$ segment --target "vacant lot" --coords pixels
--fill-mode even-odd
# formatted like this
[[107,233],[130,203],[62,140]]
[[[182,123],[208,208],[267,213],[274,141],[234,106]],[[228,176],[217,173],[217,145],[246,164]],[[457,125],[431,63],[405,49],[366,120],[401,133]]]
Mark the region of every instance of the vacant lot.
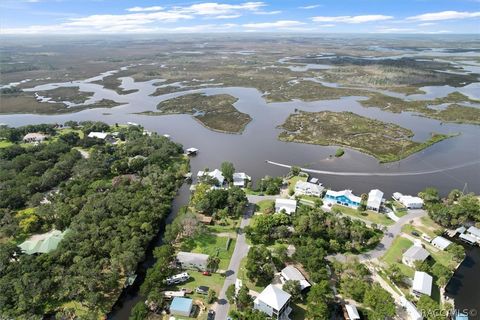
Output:
[[433,144],[449,137],[450,136],[439,134],[432,134],[430,139],[422,143],[416,142],[410,139],[414,135],[412,131],[394,124],[381,122],[381,121],[360,116],[351,112],[333,112],[329,111],[317,112],[308,112],[300,111],[289,116],[284,124],[279,127],[285,130],[279,134],[279,139],[283,141],[315,144],[322,145],[333,145],[344,146],[364,152],[373,156],[382,162],[388,162],[397,161],[421,150]]

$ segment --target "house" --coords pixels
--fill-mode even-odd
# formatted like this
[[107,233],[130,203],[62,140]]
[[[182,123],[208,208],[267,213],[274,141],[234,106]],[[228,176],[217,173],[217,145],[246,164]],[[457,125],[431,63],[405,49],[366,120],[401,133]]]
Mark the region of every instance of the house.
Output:
[[368,210],[372,210],[378,212],[383,201],[383,197],[384,193],[378,189],[374,189],[370,191],[368,195],[367,206],[366,206]]
[[357,320],[361,319],[357,309],[355,305],[347,304],[345,305],[346,317],[344,314],[344,318],[347,320]]
[[275,200],[275,212],[278,213],[284,210],[286,214],[290,214],[295,213],[297,204],[297,201],[295,200],[285,199],[279,198]]
[[186,282],[190,277],[188,273],[186,272],[182,272],[184,273],[177,274],[167,278],[166,280],[166,284],[169,285],[178,284]]
[[209,255],[205,254],[186,252],[179,252],[176,257],[178,264],[184,269],[194,269],[202,271],[206,271],[208,263]]
[[416,271],[415,272],[412,288],[413,294],[419,297],[422,295],[426,295],[430,296],[431,295],[433,279],[430,275],[424,272]]
[[42,142],[48,138],[48,135],[47,135],[40,133],[28,133],[23,137],[23,141],[29,143]]
[[303,275],[298,269],[291,265],[288,266],[281,270],[281,275],[280,279],[282,283],[282,284],[290,280],[295,280],[299,281],[300,285],[302,291],[307,288],[311,286],[310,284]]
[[466,233],[476,239],[476,241],[480,243],[480,229],[474,226],[472,226],[467,229]]
[[302,181],[297,181],[294,191],[295,191],[295,195],[305,195],[312,196],[321,197],[324,187],[318,184]]
[[341,205],[349,207],[358,208],[356,207],[360,206],[361,201],[360,197],[354,195],[351,190],[336,191],[328,190],[325,195],[324,200],[327,202]]
[[242,187],[242,188],[246,186],[247,184],[251,179],[252,178],[243,172],[237,172],[233,174],[233,182],[234,186]]
[[90,138],[94,138],[98,139],[105,140],[109,134],[110,133],[100,132],[93,132],[93,131],[88,134],[89,139]]
[[266,314],[273,319],[289,319],[288,317],[292,310],[289,304],[291,299],[291,295],[281,289],[274,286],[271,284],[262,291],[254,301],[254,309],[258,310]]
[[197,176],[198,179],[200,179],[206,176],[208,176],[212,178],[217,180],[219,186],[223,186],[225,179],[221,171],[217,169],[216,169],[212,171],[198,171]]
[[432,240],[431,243],[434,246],[442,250],[445,250],[452,242],[444,237],[438,236]]
[[172,315],[176,315],[180,316],[189,317],[191,313],[193,306],[193,300],[188,298],[180,297],[174,297],[171,304],[170,305],[170,312]]
[[426,260],[430,255],[428,251],[421,246],[417,245],[413,245],[403,254],[402,259],[402,263],[411,267],[415,267],[415,262],[418,261],[422,262]]
[[402,204],[408,209],[421,209],[423,206],[423,201],[421,198],[408,195],[404,195],[400,193],[397,192],[393,194],[393,199],[396,200]]
[[68,229],[62,232],[58,230],[53,230],[47,233],[35,235],[32,236],[25,241],[20,244],[19,247],[23,253],[30,255],[40,253],[48,253],[56,249],[68,230]]
[[311,183],[315,184],[319,184],[319,182],[318,178],[312,178],[308,181]]
[[407,313],[408,317],[409,320],[422,320],[423,318],[422,314],[421,314],[413,303],[409,301],[403,296],[401,296],[400,299],[400,303]]
[[464,233],[465,234],[460,234],[459,239],[468,244],[473,245],[477,242],[476,238],[468,234]]

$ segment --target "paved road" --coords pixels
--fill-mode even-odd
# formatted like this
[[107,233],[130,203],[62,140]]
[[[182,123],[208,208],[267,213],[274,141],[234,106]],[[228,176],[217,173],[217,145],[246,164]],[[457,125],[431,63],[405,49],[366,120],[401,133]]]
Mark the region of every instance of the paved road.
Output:
[[246,211],[244,216],[241,221],[240,230],[237,237],[236,243],[232,257],[229,266],[228,270],[226,272],[226,278],[223,286],[220,292],[217,303],[214,307],[216,314],[215,319],[223,320],[227,319],[229,308],[229,304],[226,298],[226,290],[231,284],[235,284],[236,279],[238,276],[238,272],[240,265],[241,260],[247,255],[249,249],[249,245],[247,244],[245,235],[242,229],[250,223],[250,219],[254,210],[254,205],[250,204]]

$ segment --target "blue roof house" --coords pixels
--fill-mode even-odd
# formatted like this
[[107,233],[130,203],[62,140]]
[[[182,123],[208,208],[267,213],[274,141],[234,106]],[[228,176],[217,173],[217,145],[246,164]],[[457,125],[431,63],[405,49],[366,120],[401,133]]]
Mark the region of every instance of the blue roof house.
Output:
[[193,300],[188,298],[179,297],[174,297],[170,306],[170,313],[173,315],[177,315],[187,317],[189,317],[191,313],[193,305]]
[[360,206],[361,201],[361,198],[357,196],[354,195],[351,190],[336,191],[328,190],[325,195],[324,200],[324,202],[328,203],[337,204],[349,207],[358,208],[356,207]]

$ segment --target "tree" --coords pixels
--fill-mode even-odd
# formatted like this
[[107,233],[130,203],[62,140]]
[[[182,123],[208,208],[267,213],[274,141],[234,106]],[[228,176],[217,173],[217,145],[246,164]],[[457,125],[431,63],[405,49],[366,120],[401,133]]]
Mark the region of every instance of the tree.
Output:
[[417,303],[417,309],[421,312],[425,319],[430,320],[441,320],[445,319],[444,313],[443,312],[439,312],[441,309],[440,305],[430,297],[425,295],[422,295],[419,299]]
[[147,318],[148,314],[148,309],[144,302],[142,301],[141,301],[136,304],[135,305],[131,312],[130,317],[129,315],[129,320],[143,320]]
[[233,164],[230,162],[223,162],[221,165],[221,170],[223,177],[224,175],[225,180],[229,182],[229,183],[233,182],[233,174],[235,173],[235,169]]
[[398,265],[396,264],[391,264],[386,271],[391,280],[397,284],[402,282],[403,280],[403,275]]
[[456,262],[461,262],[465,257],[465,251],[464,247],[458,244],[454,243],[453,243],[448,246],[447,251],[451,253],[453,256]]
[[236,298],[236,303],[238,310],[242,311],[251,308],[251,307],[253,303],[253,298],[250,296],[248,287],[244,285],[239,289],[239,290],[238,294]]
[[424,200],[425,204],[431,204],[439,202],[440,198],[439,193],[437,189],[432,187],[427,187],[425,190],[418,193],[418,196]]
[[213,256],[211,254],[208,258],[207,263],[207,269],[212,272],[214,272],[218,267],[220,262],[220,258],[217,256]]
[[309,293],[307,297],[307,317],[310,319],[328,319],[329,317],[328,302],[332,300],[333,295],[330,287],[329,286],[328,281],[324,280],[312,286]]
[[249,251],[247,255],[246,272],[249,279],[253,281],[259,285],[265,285],[271,282],[274,276],[274,271],[272,265],[272,259],[271,252],[264,246],[253,246]]
[[216,293],[213,289],[209,289],[208,292],[206,300],[208,304],[211,304],[215,302],[217,298]]
[[302,299],[300,282],[297,280],[287,280],[283,285],[282,289],[291,295],[293,301],[297,301]]
[[231,284],[227,289],[225,294],[226,294],[227,299],[229,303],[229,304],[233,304],[235,302],[235,298],[236,292],[235,284]]
[[290,172],[291,175],[293,176],[297,176],[299,175],[301,171],[300,167],[296,166],[292,166]]
[[378,320],[383,320],[387,317],[392,317],[395,315],[396,311],[394,300],[392,296],[385,290],[379,284],[375,283],[365,292],[364,303],[371,309],[369,312],[369,319]]

